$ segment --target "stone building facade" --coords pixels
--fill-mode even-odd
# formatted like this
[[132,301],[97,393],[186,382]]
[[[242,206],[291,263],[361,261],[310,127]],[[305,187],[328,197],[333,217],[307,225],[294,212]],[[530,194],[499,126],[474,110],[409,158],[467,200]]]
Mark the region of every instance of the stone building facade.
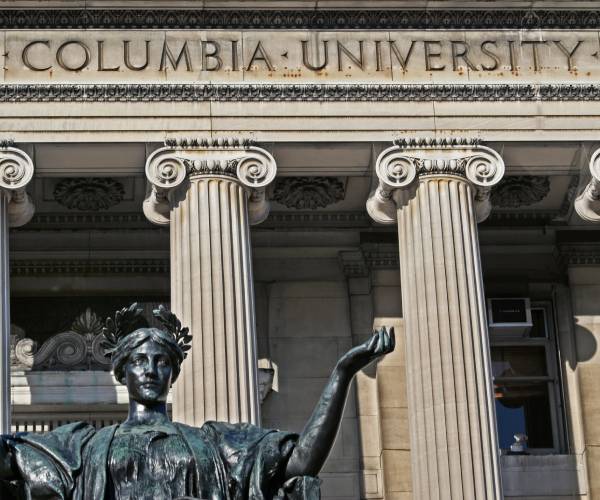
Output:
[[208,419],[259,422],[264,426],[301,430],[338,356],[383,325],[396,327],[397,351],[357,375],[335,446],[322,474],[324,499],[600,499],[600,152],[600,17],[593,2],[492,2],[217,0],[162,2],[0,0],[0,48],[4,64],[0,92],[0,313],[2,336],[0,387],[3,392],[0,421],[4,429],[40,431],[82,418],[101,426],[120,420],[126,411],[127,393],[114,381],[98,344],[103,318],[135,300],[148,309],[167,302],[192,329],[195,345],[171,397],[173,417],[197,425]]

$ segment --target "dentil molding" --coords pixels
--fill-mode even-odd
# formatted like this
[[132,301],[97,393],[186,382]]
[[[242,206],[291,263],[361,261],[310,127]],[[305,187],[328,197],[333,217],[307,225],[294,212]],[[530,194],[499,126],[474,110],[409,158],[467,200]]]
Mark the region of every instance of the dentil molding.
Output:
[[159,225],[168,225],[170,218],[170,211],[174,193],[188,179],[196,177],[217,177],[222,176],[234,179],[248,189],[248,215],[250,224],[259,224],[269,215],[269,203],[266,197],[265,189],[274,180],[276,173],[276,163],[271,154],[264,149],[254,146],[248,141],[240,141],[236,139],[220,138],[209,141],[205,140],[185,139],[168,141],[166,146],[155,151],[147,159],[145,171],[150,187],[150,191],[143,205],[144,214],[152,222]]
[[395,145],[383,151],[377,159],[375,168],[379,186],[371,193],[367,202],[367,211],[373,220],[382,224],[392,224],[397,222],[397,209],[405,202],[406,196],[412,196],[419,179],[434,176],[450,176],[461,177],[468,181],[474,189],[474,203],[477,222],[481,222],[487,218],[491,211],[490,193],[492,187],[502,179],[505,169],[503,160],[497,152],[479,143],[477,139],[436,138],[413,138],[396,140]]

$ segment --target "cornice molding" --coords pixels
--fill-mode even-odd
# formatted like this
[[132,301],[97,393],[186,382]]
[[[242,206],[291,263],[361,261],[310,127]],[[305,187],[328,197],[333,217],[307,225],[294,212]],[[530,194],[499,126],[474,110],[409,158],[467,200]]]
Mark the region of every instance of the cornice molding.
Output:
[[288,211],[271,212],[265,222],[253,229],[253,231],[259,231],[262,229],[270,229],[282,227],[287,229],[292,228],[349,228],[353,229],[360,228],[371,228],[372,224],[366,211],[309,211],[292,210]]
[[36,277],[54,275],[112,275],[135,274],[168,274],[170,267],[169,259],[95,259],[91,260],[81,259],[13,259],[10,264],[12,277]]
[[595,243],[589,244],[569,245],[567,244],[559,246],[559,254],[564,264],[569,267],[580,266],[600,266],[600,244]]
[[372,101],[397,102],[427,100],[450,101],[600,101],[600,84],[199,84],[153,84],[138,83],[130,84],[0,84],[0,102],[189,102],[251,102],[276,101],[303,102],[307,101],[320,102]]
[[231,9],[227,10],[211,9],[62,9],[0,9],[0,29],[225,29],[382,29],[476,30],[487,29],[598,29],[600,25],[600,12],[596,10],[504,9],[434,10],[412,9],[389,10],[385,9],[339,10],[287,10]]

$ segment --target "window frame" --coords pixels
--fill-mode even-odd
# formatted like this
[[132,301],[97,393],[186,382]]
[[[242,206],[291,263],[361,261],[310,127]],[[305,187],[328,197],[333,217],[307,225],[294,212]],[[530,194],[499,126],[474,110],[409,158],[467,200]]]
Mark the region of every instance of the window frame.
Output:
[[[544,319],[545,337],[527,338],[520,338],[516,337],[502,338],[500,333],[489,333],[489,340],[490,352],[496,347],[544,347],[545,352],[547,376],[493,377],[493,383],[502,382],[526,383],[531,382],[547,382],[552,433],[553,447],[549,448],[528,448],[529,454],[559,454],[564,450],[566,443],[565,436],[564,403],[563,398],[562,377],[559,360],[560,359],[557,328],[554,317],[554,309],[551,301],[531,301],[532,320],[535,317],[533,313],[538,310],[542,311]],[[503,452],[508,449],[500,448]]]

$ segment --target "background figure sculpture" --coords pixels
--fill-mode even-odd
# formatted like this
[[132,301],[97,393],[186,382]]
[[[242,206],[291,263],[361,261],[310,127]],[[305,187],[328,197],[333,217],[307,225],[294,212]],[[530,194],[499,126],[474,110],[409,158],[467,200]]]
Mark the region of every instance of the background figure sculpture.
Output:
[[82,422],[65,425],[45,434],[24,434],[2,437],[0,441],[0,498],[80,500],[146,500],[182,498],[220,499],[311,500],[320,498],[318,475],[331,449],[338,430],[350,382],[357,371],[395,348],[394,329],[377,331],[368,341],[352,349],[338,361],[313,413],[301,434],[264,429],[248,424],[208,422],[199,428],[171,422],[167,413],[167,397],[171,386],[178,376],[192,337],[175,316],[162,306],[153,312],[163,328],[150,328],[137,305],[133,304],[108,319],[104,331],[104,346],[111,359],[115,377],[127,387],[130,400],[128,418],[122,423],[97,430]]

